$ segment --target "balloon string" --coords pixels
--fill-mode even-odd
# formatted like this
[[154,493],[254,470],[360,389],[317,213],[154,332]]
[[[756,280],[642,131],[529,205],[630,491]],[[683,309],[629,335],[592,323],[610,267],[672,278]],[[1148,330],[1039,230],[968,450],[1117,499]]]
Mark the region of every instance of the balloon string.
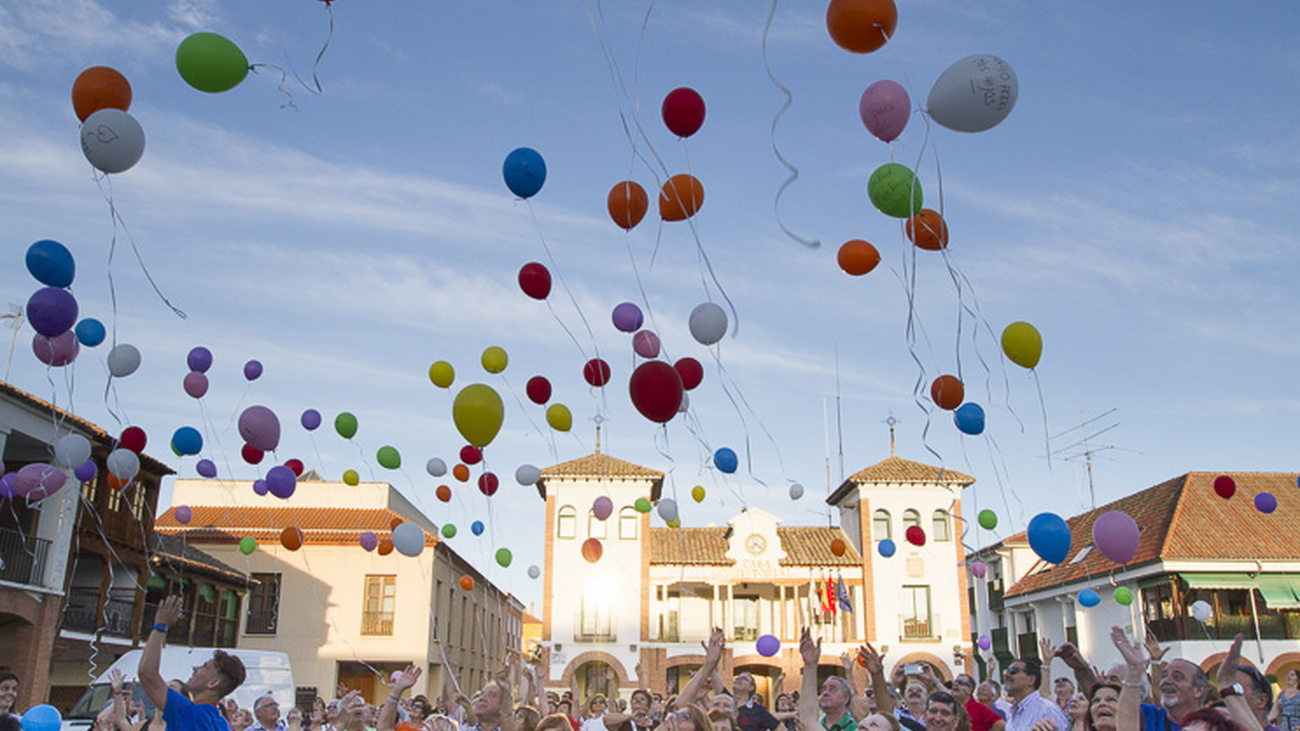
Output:
[[1052,464],[1048,417],[1045,401],[1043,394],[1039,377],[1036,370],[1032,369],[1030,371],[1034,381],[1038,396],[1043,423],[1044,434],[1045,452],[1049,474],[1052,471]]
[[762,40],[762,53],[764,65],[768,78],[784,96],[784,101],[774,116],[770,128],[770,136],[772,149],[779,162],[785,167],[789,174],[781,184],[774,198],[773,209],[778,225],[788,238],[806,247],[813,248],[819,247],[821,243],[819,239],[805,239],[795,234],[785,225],[780,212],[780,202],[787,188],[799,178],[800,173],[798,168],[789,162],[779,149],[776,139],[776,129],[785,112],[792,106],[793,98],[792,92],[778,80],[772,71],[768,56],[767,47],[770,30],[777,7],[778,0],[773,0],[765,25]]
[[[281,109],[298,109],[292,93],[286,87],[288,75],[283,68],[273,64],[265,63],[257,63],[249,65],[249,71],[255,74],[260,74],[259,69],[266,68],[280,73],[280,78],[277,84],[277,91],[287,98],[280,106]],[[308,91],[312,91],[302,83],[301,79],[298,79],[299,83],[303,85]],[[293,75],[297,78],[296,71]]]
[[539,240],[560,284],[578,315],[592,343],[596,358],[600,358],[600,351],[590,324],[578,303],[561,270],[556,264],[554,256],[547,243],[535,210],[530,200],[524,199],[538,234]]

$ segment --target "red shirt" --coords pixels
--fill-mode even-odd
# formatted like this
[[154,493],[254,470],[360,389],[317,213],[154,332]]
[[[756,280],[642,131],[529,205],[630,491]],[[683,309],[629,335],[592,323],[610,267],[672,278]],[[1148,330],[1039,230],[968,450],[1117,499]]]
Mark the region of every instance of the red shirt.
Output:
[[993,725],[1002,720],[1000,716],[992,710],[972,697],[964,706],[970,718],[972,731],[988,731]]

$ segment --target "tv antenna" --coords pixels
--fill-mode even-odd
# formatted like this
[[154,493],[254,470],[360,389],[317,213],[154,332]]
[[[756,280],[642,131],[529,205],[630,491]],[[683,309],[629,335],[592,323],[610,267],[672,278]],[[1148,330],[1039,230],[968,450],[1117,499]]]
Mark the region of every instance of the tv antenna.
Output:
[[1065,461],[1083,461],[1086,467],[1091,510],[1096,508],[1096,500],[1093,473],[1093,457],[1099,453],[1120,448],[1112,444],[1098,445],[1094,442],[1098,437],[1111,431],[1119,426],[1119,422],[1107,423],[1117,411],[1116,407],[1090,418],[1085,418],[1078,424],[1055,435],[1049,437],[1049,444],[1063,438],[1074,439],[1070,443],[1052,450],[1051,456],[1058,456]]
[[12,303],[9,304],[10,314],[0,315],[0,320],[8,321],[5,324],[13,328],[14,334],[11,343],[10,352],[7,361],[4,381],[9,383],[9,376],[18,333],[21,328],[23,313],[23,309],[21,305],[16,305]]

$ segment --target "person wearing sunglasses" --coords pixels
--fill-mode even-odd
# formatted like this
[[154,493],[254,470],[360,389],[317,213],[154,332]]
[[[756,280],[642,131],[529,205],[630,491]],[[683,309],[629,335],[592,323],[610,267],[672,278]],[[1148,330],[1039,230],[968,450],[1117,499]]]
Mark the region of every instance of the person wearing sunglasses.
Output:
[[975,699],[974,692],[977,684],[971,675],[963,673],[956,676],[952,682],[952,695],[961,703],[969,718],[972,731],[1004,731],[1006,725],[1004,720],[990,708]]
[[1037,659],[1030,657],[1016,660],[1004,670],[1003,685],[1006,698],[997,700],[995,707],[1005,714],[1007,731],[1030,731],[1036,722],[1048,718],[1059,730],[1068,727],[1068,718],[1058,705],[1038,692],[1042,680],[1040,663]]

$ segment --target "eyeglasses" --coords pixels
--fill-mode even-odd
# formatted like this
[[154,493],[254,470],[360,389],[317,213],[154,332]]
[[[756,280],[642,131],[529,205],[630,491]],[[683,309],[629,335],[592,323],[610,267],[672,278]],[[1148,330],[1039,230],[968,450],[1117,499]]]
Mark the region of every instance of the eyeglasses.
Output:
[[1023,669],[1018,667],[1013,666],[1006,669],[1003,674],[1005,676],[1003,677],[1018,674],[1026,674],[1027,671]]
[[970,688],[974,688],[975,687],[973,683],[969,681],[959,680],[955,680],[951,682],[954,686],[958,686]]

